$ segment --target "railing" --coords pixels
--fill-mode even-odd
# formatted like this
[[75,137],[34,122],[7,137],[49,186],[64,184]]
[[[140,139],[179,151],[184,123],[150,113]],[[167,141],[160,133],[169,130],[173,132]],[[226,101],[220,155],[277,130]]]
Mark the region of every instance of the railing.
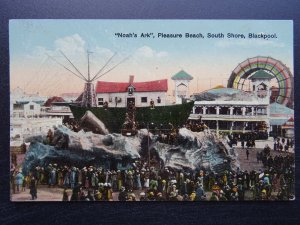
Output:
[[41,112],[41,114],[54,113],[72,113],[70,109],[68,110],[50,110],[43,112]]
[[267,115],[228,115],[214,114],[192,114],[191,113],[190,118],[199,118],[199,115],[203,118],[238,118],[245,119],[250,118],[248,119],[255,118],[266,118],[269,116]]
[[11,116],[11,118],[13,118],[15,120],[19,119],[22,120],[26,119],[39,120],[48,119],[46,120],[53,119],[61,119],[64,117],[62,116],[41,116],[41,115],[37,117],[32,116],[34,117],[30,116],[24,117],[25,116],[20,117],[22,116]]

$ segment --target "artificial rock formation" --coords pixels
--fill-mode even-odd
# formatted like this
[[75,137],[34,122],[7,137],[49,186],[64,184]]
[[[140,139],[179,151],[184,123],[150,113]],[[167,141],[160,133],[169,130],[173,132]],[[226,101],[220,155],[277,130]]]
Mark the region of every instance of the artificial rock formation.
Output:
[[31,143],[25,157],[23,169],[27,171],[36,166],[44,166],[49,163],[60,162],[64,164],[80,166],[93,165],[98,165],[109,160],[121,160],[125,158],[133,161],[143,157],[147,157],[149,151],[157,155],[164,166],[171,167],[177,169],[206,169],[207,171],[220,172],[225,170],[236,169],[238,164],[234,150],[230,149],[223,140],[218,139],[215,135],[207,130],[203,132],[193,132],[185,128],[181,128],[178,133],[176,143],[171,144],[160,142],[157,135],[150,134],[146,129],[139,130],[136,136],[126,137],[116,133],[104,135],[81,131],[75,132],[63,126],[55,127],[52,143],[47,143],[47,136],[37,136],[29,137],[26,141]]

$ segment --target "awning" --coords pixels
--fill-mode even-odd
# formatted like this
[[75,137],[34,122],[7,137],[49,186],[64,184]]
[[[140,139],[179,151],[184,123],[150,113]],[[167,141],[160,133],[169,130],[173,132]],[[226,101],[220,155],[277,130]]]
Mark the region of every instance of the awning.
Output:
[[270,125],[273,126],[281,126],[287,122],[289,120],[287,119],[286,119],[278,118],[279,119],[275,118],[277,119],[273,118],[271,119],[270,120]]

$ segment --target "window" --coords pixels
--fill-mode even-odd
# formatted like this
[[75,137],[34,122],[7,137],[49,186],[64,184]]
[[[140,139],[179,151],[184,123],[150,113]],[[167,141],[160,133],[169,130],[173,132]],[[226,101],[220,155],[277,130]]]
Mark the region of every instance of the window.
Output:
[[22,104],[13,104],[13,110],[23,110],[24,109],[24,105]]
[[141,102],[143,103],[147,103],[147,97],[141,97]]
[[30,105],[30,110],[34,110],[34,105]]
[[102,98],[98,98],[98,105],[101,105],[101,107],[104,103],[104,99]]

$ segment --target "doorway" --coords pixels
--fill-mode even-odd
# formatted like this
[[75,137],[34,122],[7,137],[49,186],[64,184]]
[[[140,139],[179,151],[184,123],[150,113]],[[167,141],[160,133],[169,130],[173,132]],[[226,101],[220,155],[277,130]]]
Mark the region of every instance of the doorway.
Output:
[[131,105],[135,105],[135,98],[131,97],[128,97],[127,100],[127,108],[131,103]]

